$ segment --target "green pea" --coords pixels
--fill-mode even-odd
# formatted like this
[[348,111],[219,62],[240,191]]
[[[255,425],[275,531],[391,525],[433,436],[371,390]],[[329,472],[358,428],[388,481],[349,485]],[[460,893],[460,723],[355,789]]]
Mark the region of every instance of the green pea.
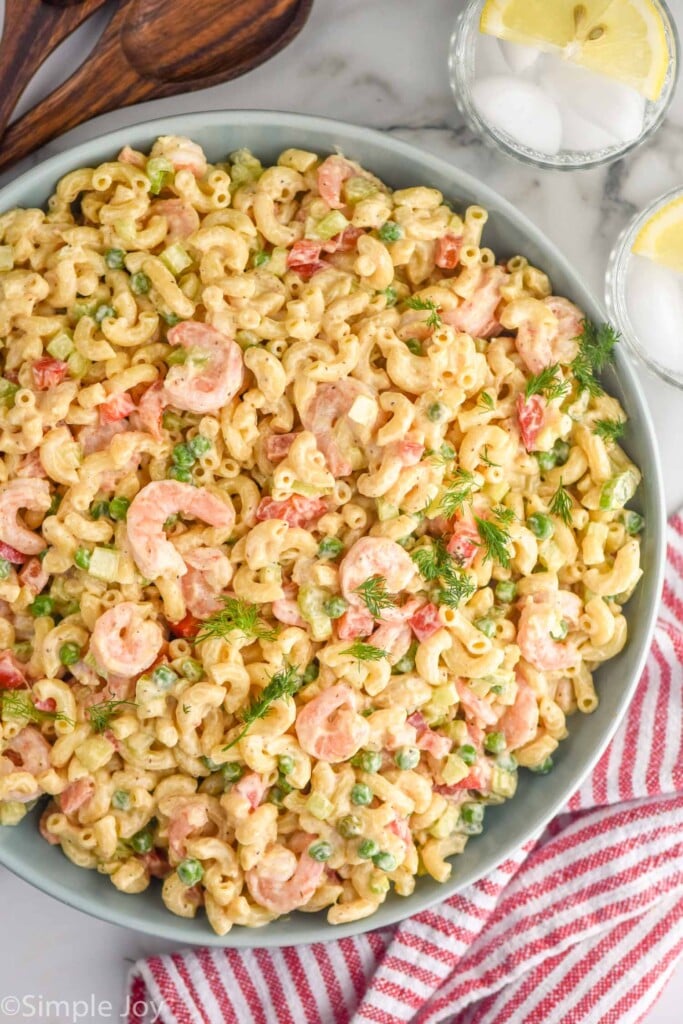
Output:
[[352,763],[355,767],[359,767],[363,772],[374,773],[378,772],[382,764],[382,754],[374,751],[361,751],[352,758]]
[[59,658],[61,663],[66,666],[71,666],[80,660],[81,656],[81,650],[77,643],[71,642],[67,642],[60,647],[59,654]]
[[496,598],[503,603],[509,603],[514,600],[517,592],[517,587],[516,583],[510,580],[501,580],[496,584],[495,591]]
[[101,324],[105,318],[116,318],[116,312],[113,307],[102,303],[96,310],[94,316],[95,323]]
[[355,815],[351,814],[343,817],[337,822],[336,829],[343,838],[348,839],[356,838],[361,834],[362,828],[362,823],[360,818]]
[[169,312],[162,311],[160,315],[166,324],[171,327],[176,325],[181,322],[181,317],[174,313],[169,311]]
[[555,442],[552,450],[556,458],[556,465],[561,466],[565,465],[568,460],[570,452],[570,446],[568,442],[558,438]]
[[627,533],[632,536],[636,535],[642,531],[644,526],[644,520],[643,516],[632,510],[624,510],[621,518]]
[[166,690],[170,689],[178,680],[178,675],[167,665],[160,665],[153,670],[152,679],[157,686],[161,689]]
[[373,856],[372,860],[375,867],[386,872],[392,872],[397,866],[397,861],[394,855],[386,851],[381,851]]
[[227,762],[220,767],[220,769],[224,784],[233,783],[237,781],[242,777],[243,772],[243,768],[238,762]]
[[165,410],[162,416],[162,424],[164,428],[172,432],[179,432],[184,428],[185,422],[183,418],[177,414],[168,410]]
[[410,338],[405,341],[406,348],[407,347],[411,353],[418,356],[422,355],[422,345],[418,338]]
[[208,756],[201,756],[200,759],[209,772],[216,772],[220,770],[222,766],[214,761]]
[[81,569],[86,571],[89,569],[91,558],[91,553],[86,547],[78,547],[74,555],[74,564]]
[[483,821],[485,808],[481,803],[463,803],[460,809],[460,814],[463,821],[468,824],[480,823]]
[[202,878],[204,873],[204,869],[200,861],[194,858],[185,858],[177,867],[177,874],[181,882],[186,886],[192,886],[199,882]]
[[489,638],[493,638],[496,633],[496,624],[494,620],[488,617],[482,617],[474,620],[474,626]]
[[556,456],[552,451],[548,452],[536,451],[534,454],[540,469],[543,472],[547,472],[553,469],[556,464]]
[[173,462],[180,467],[187,468],[193,465],[196,461],[196,457],[187,444],[182,443],[174,446],[172,453]]
[[403,747],[398,749],[394,756],[395,763],[400,770],[412,770],[417,766],[420,760],[420,750],[414,747]]
[[262,266],[270,260],[270,256],[267,252],[263,251],[258,251],[253,256],[253,266],[258,267]]
[[139,295],[146,294],[150,291],[151,283],[150,278],[143,272],[137,272],[130,277],[130,287],[134,294]]
[[530,768],[530,770],[536,774],[543,775],[548,774],[553,769],[554,765],[552,757],[548,756],[539,764]]
[[131,503],[129,499],[121,496],[112,499],[109,506],[110,517],[117,521],[126,521],[128,510]]
[[389,220],[379,228],[378,233],[380,239],[385,242],[393,242],[403,238],[403,229],[396,222]]
[[105,501],[98,501],[93,503],[90,509],[90,514],[91,518],[96,520],[109,515],[109,502]]
[[291,792],[291,787],[284,788],[281,784],[276,784],[270,788],[267,798],[267,801],[277,807],[282,807],[288,790]]
[[10,562],[6,559],[0,557],[0,580],[5,580],[9,578],[11,571],[12,567]]
[[447,413],[446,407],[441,402],[434,402],[429,405],[427,409],[427,418],[432,422],[437,422],[443,419]]
[[191,682],[196,682],[200,680],[204,674],[203,667],[200,662],[195,659],[187,657],[180,664],[180,671],[183,676]]
[[151,831],[149,827],[145,827],[133,835],[130,840],[130,845],[132,846],[133,850],[139,853],[146,853],[151,850],[153,843],[153,839]]
[[351,790],[350,799],[353,804],[359,806],[367,806],[372,802],[373,796],[369,786],[363,783],[355,783]]
[[124,250],[113,248],[107,250],[104,255],[105,263],[109,269],[120,269],[124,268],[125,254]]
[[334,559],[344,550],[344,545],[342,541],[335,537],[325,537],[320,542],[318,548],[318,557]]
[[415,657],[417,649],[417,643],[414,642],[404,656],[395,663],[392,669],[393,674],[402,674],[413,671],[415,667]]
[[126,790],[115,790],[112,796],[111,802],[113,807],[119,810],[126,811],[130,809],[131,802],[130,795]]
[[379,847],[375,840],[369,839],[365,839],[358,845],[358,855],[364,859],[370,859],[376,856],[380,852]]
[[291,774],[295,767],[295,760],[290,754],[282,754],[278,759],[278,769],[281,774],[285,776]]
[[527,524],[536,537],[541,540],[549,539],[554,534],[554,526],[550,517],[543,513],[532,513],[527,520]]
[[475,764],[477,760],[477,752],[475,747],[470,744],[463,744],[458,750],[458,756],[464,761],[466,765],[471,766]]
[[381,294],[385,295],[386,300],[386,304],[390,307],[395,305],[397,301],[397,292],[392,286],[388,286]]
[[345,612],[348,606],[348,605],[344,598],[340,596],[334,596],[323,603],[323,609],[326,615],[328,615],[330,619],[336,619],[341,617]]
[[168,477],[177,481],[187,483],[192,483],[192,474],[190,469],[180,467],[176,465],[172,465],[168,471]]
[[302,678],[304,684],[308,684],[316,680],[319,674],[319,663],[317,659],[313,659],[308,665],[304,671]]
[[331,844],[323,839],[309,846],[308,852],[310,857],[315,861],[322,862],[329,860],[333,852]]
[[36,618],[45,616],[49,616],[53,614],[55,605],[53,599],[48,595],[38,595],[29,606],[30,613]]
[[212,446],[210,439],[200,434],[198,434],[187,442],[187,446],[195,459],[200,457],[210,450]]
[[487,752],[497,754],[505,750],[506,744],[505,735],[501,732],[491,732],[485,736],[484,743],[484,747]]

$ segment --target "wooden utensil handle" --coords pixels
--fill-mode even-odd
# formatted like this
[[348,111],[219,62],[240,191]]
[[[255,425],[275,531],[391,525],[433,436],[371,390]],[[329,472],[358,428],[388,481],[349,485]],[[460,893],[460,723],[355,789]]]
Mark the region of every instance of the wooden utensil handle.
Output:
[[8,128],[0,144],[0,171],[54,138],[81,123],[107,111],[143,100],[154,91],[158,95],[158,83],[142,79],[127,61],[119,43],[119,28],[125,16],[127,3],[122,3],[114,15],[91,55],[77,71],[51,94]]
[[0,42],[0,67],[2,74],[2,88],[0,92],[0,133],[1,135],[19,99],[30,80],[49,54],[72,32],[106,2],[106,0],[82,0],[67,9],[47,5],[41,0],[6,0],[3,36]]

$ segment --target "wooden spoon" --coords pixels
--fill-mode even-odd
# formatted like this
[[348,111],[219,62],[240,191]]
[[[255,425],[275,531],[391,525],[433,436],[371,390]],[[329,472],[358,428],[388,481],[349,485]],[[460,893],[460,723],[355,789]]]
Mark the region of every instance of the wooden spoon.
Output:
[[120,0],[120,4],[87,61],[63,84],[10,127],[0,145],[0,169],[5,168],[34,149],[84,121],[115,108],[216,85],[256,67],[285,46],[299,33],[307,18],[314,0]]
[[2,72],[2,88],[0,92],[0,136],[4,130],[17,102],[30,80],[49,54],[70,34],[107,1],[103,0],[52,0],[5,0],[4,30],[0,44],[0,68]]

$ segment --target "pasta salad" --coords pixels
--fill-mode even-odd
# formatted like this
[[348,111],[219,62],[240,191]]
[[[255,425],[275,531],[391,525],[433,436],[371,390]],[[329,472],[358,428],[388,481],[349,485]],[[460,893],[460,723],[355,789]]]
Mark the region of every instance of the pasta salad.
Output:
[[627,509],[641,476],[619,444],[627,416],[598,380],[619,339],[608,324],[593,324],[520,254],[500,261],[481,239],[488,213],[477,205],[457,213],[435,188],[392,189],[349,158],[288,149],[268,168],[244,149],[213,165],[189,138],[159,137],[148,154],[126,148],[112,161],[62,177],[46,209],[16,209],[0,215],[0,821],[13,826],[40,800],[39,832],[77,865],[104,873],[122,893],[141,893],[158,877],[164,904],[175,914],[193,918],[201,906],[218,935],[237,925],[260,926],[295,910],[321,911],[333,925],[371,916],[392,890],[407,897],[423,873],[445,883],[468,838],[481,832],[486,807],[514,796],[519,769],[547,773],[573,713],[591,713],[599,703],[592,672],[626,644],[625,604],[639,580],[640,515]]

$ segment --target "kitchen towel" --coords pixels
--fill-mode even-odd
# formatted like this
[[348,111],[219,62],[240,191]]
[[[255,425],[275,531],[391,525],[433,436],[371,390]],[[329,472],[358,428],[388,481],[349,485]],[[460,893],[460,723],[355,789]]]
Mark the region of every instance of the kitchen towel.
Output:
[[591,775],[551,823],[490,874],[440,904],[393,927],[334,942],[274,950],[193,949],[138,961],[129,976],[129,1024],[196,1024],[505,1024],[635,1024],[647,1014],[683,954],[683,516],[669,520],[667,572],[659,617],[650,655],[631,705],[617,733]]

